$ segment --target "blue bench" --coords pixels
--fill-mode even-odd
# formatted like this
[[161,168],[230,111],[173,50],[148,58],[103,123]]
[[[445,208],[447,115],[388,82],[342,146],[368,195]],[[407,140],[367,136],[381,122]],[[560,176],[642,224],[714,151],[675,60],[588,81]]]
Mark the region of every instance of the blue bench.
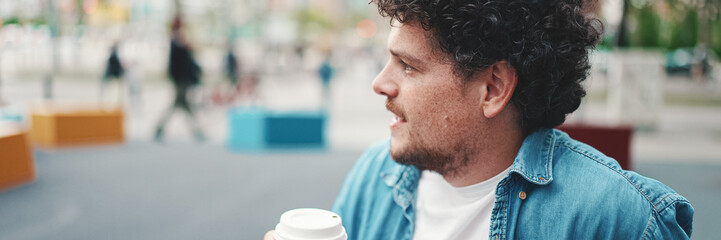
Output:
[[276,149],[299,148],[325,148],[325,129],[327,114],[325,111],[293,112],[274,112],[262,108],[252,107],[245,107],[243,108],[234,108],[228,111],[228,123],[227,146],[232,150],[253,150]]

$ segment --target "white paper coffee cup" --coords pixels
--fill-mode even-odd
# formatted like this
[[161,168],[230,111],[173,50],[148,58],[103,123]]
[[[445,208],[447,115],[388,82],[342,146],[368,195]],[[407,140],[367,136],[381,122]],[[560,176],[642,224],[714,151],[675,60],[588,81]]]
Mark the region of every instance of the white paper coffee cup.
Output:
[[289,210],[281,215],[280,221],[276,226],[274,236],[275,240],[346,240],[347,236],[340,217],[333,212],[321,209],[307,208],[301,208],[299,209]]

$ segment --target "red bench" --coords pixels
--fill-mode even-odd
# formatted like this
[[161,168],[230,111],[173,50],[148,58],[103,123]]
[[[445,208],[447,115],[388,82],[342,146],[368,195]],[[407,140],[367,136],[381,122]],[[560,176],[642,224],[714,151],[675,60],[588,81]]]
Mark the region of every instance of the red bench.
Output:
[[567,133],[570,137],[585,143],[595,148],[610,157],[615,158],[624,170],[632,170],[631,155],[631,142],[633,130],[632,126],[608,126],[581,124],[563,124],[557,128]]

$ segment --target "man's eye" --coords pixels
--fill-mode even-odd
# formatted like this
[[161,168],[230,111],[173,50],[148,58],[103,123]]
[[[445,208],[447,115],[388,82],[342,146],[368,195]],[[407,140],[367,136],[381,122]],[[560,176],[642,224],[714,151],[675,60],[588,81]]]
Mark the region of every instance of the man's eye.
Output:
[[400,62],[404,68],[404,71],[409,72],[413,70],[413,68],[409,65],[404,62],[405,61],[400,61]]

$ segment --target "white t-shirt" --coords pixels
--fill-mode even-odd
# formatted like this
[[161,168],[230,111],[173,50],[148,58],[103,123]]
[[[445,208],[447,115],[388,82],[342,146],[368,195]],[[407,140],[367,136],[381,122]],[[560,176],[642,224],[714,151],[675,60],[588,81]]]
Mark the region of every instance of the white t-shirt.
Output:
[[495,200],[495,190],[498,183],[506,176],[510,169],[510,167],[497,175],[483,182],[463,187],[452,187],[439,173],[428,171],[423,171],[419,183],[418,190],[416,216],[416,223],[413,238],[414,240],[463,239],[488,239],[489,237],[491,215]]

